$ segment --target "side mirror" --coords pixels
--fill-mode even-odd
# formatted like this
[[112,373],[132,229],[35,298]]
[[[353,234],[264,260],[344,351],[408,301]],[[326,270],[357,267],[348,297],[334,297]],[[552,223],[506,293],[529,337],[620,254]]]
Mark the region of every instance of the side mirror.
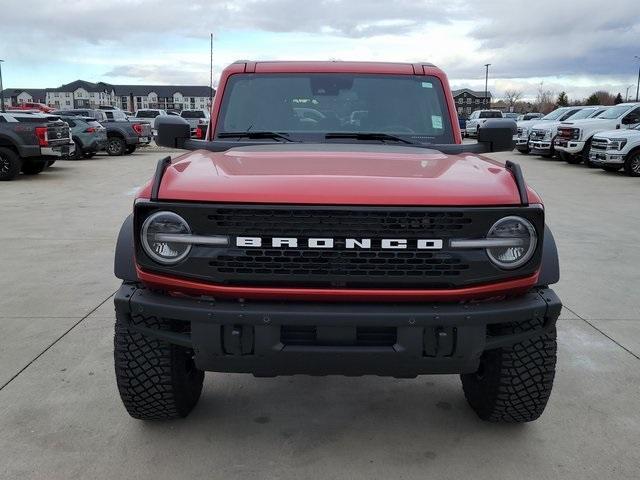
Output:
[[168,115],[164,116],[159,116],[155,118],[157,132],[156,143],[161,146],[172,148],[184,148],[185,141],[189,140],[191,137],[190,131],[191,132],[189,123],[181,117]]
[[479,127],[477,140],[479,144],[485,144],[487,152],[512,151],[515,147],[514,137],[517,133],[517,129],[516,122],[510,119],[489,119]]

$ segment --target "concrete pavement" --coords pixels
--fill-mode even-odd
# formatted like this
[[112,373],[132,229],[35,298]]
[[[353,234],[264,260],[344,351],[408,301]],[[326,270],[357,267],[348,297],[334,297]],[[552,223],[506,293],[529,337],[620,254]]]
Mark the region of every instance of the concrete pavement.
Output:
[[112,274],[113,251],[120,222],[129,212],[135,188],[146,181],[161,153],[137,153],[124,157],[99,157],[81,162],[58,162],[44,174],[0,185],[0,269],[0,327],[0,456],[0,479],[203,478],[366,478],[583,479],[639,477],[640,439],[640,306],[637,300],[640,228],[640,180],[517,154],[495,154],[495,159],[520,161],[528,181],[545,198],[548,222],[555,234],[561,257],[562,280],[556,289],[567,307],[559,324],[559,363],[555,386],[547,411],[540,420],[528,425],[493,425],[480,422],[466,405],[457,376],[422,377],[413,381],[381,378],[302,377],[257,379],[250,376],[207,374],[202,401],[186,420],[148,424],[130,419],[119,402],[112,365],[113,311],[111,296],[119,284]]

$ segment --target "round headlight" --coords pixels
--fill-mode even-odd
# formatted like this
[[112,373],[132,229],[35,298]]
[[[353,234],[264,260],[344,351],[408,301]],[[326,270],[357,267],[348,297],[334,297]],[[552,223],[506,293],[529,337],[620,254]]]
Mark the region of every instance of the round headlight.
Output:
[[487,236],[488,239],[498,239],[505,240],[505,246],[493,247],[487,249],[487,253],[492,262],[502,269],[514,269],[520,267],[530,260],[534,253],[537,243],[537,238],[535,230],[532,224],[524,218],[514,216],[510,216],[501,219],[492,226]]
[[161,211],[153,214],[144,221],[141,231],[141,243],[145,252],[156,262],[166,265],[176,264],[185,258],[189,253],[191,249],[191,245],[187,243],[176,241],[171,241],[171,236],[176,235],[183,235],[192,233],[189,226],[183,218],[172,212]]

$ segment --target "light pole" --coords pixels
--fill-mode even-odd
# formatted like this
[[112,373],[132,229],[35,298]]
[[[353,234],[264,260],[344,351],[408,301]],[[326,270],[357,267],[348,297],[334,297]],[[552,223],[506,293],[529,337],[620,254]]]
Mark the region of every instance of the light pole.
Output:
[[633,87],[635,85],[630,85],[626,87],[625,102],[629,102],[628,101],[629,96],[628,95],[629,89]]
[[485,82],[485,101],[488,102],[488,108],[492,108],[491,107],[490,101],[488,101],[488,75],[489,67],[491,64],[487,63],[489,64],[485,64],[486,69]]
[[0,59],[0,111],[5,112],[4,93],[3,89],[2,74],[2,64],[5,60]]
[[[640,101],[639,100],[640,88],[640,65],[639,63],[638,72],[638,78],[636,94],[636,102]],[[636,55],[633,57],[638,60],[640,60],[640,56]]]

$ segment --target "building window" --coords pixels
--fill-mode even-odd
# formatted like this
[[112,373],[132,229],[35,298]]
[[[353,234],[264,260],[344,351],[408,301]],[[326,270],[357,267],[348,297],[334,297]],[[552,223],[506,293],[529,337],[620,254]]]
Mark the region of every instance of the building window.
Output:
[[472,109],[471,107],[466,107],[466,111],[469,115],[471,113]]
[[469,106],[472,102],[472,100],[469,96],[467,99],[467,103]]

